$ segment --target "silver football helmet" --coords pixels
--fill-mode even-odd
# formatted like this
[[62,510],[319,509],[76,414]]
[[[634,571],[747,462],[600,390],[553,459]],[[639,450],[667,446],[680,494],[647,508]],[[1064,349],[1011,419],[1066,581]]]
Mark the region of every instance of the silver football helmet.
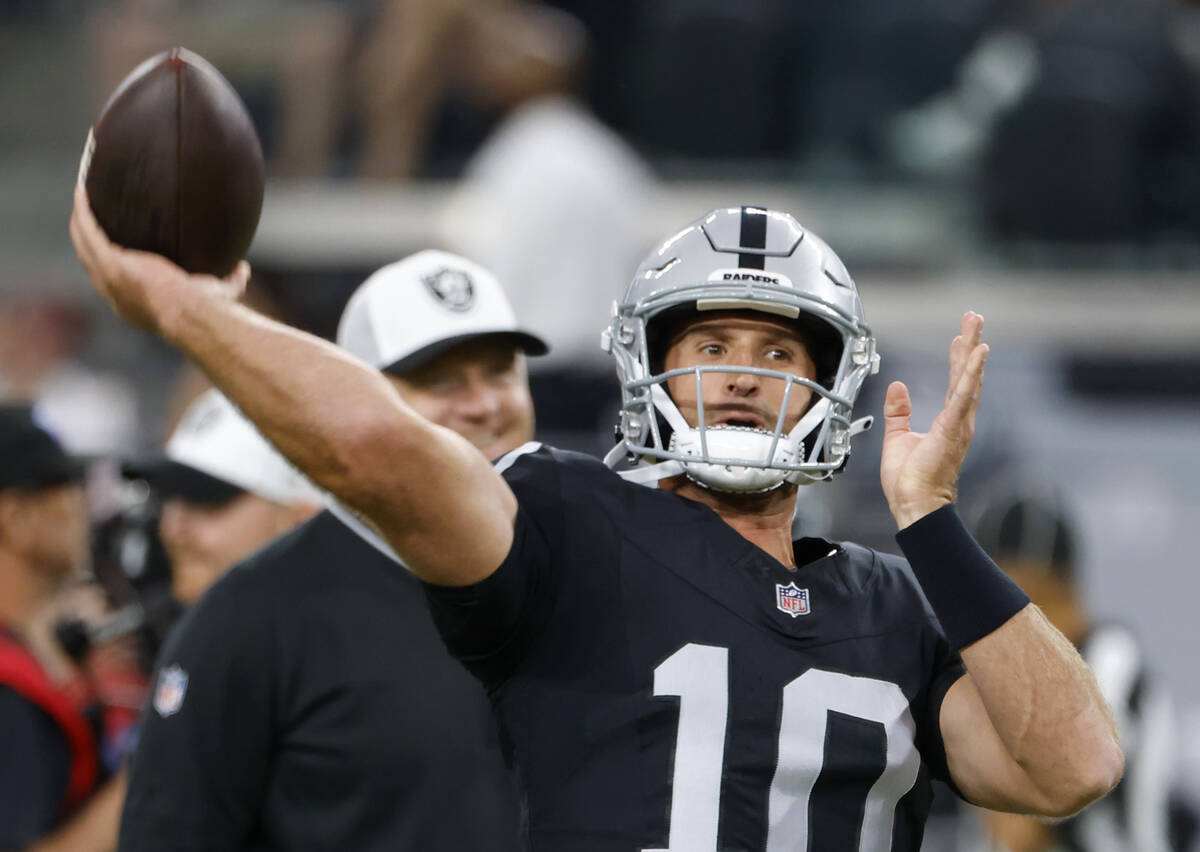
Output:
[[[640,467],[623,475],[646,484],[680,473],[713,490],[747,493],[770,491],[786,482],[803,483],[827,479],[843,468],[850,450],[850,437],[870,426],[871,417],[851,421],[852,409],[865,377],[878,371],[879,357],[855,285],[840,260],[828,246],[786,213],[747,206],[714,210],[667,240],[642,262],[602,338],[602,346],[614,356],[623,391],[617,445],[604,461],[614,467],[625,457]],[[699,366],[663,371],[667,329],[682,313],[730,310],[757,311],[794,320],[801,328],[819,372],[816,381],[784,372],[752,367]],[[702,398],[696,427],[687,422],[667,392],[667,379],[694,373],[698,391],[702,373],[751,373],[787,382],[783,405],[773,429],[733,425],[705,425]],[[786,400],[798,385],[813,391],[813,403],[795,426],[785,432]]]

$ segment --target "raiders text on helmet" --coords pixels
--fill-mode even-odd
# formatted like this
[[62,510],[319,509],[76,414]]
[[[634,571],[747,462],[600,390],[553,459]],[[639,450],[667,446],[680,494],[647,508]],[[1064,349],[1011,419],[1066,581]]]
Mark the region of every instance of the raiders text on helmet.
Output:
[[[877,371],[879,360],[855,285],[833,250],[786,213],[748,206],[714,210],[667,240],[641,263],[601,342],[614,357],[622,391],[618,446],[605,459],[612,466],[626,456],[642,466],[627,477],[647,482],[682,473],[708,488],[745,493],[767,491],[788,482],[801,483],[826,479],[845,465],[852,435],[870,426],[870,417],[851,422],[852,407],[866,376]],[[794,320],[801,329],[818,372],[816,381],[784,372],[750,367],[698,366],[662,372],[666,330],[682,313],[731,310],[758,311]],[[715,371],[751,373],[788,382],[783,406],[796,385],[812,390],[814,403],[791,430],[785,431],[783,411],[772,429],[687,423],[667,392],[668,378]]]

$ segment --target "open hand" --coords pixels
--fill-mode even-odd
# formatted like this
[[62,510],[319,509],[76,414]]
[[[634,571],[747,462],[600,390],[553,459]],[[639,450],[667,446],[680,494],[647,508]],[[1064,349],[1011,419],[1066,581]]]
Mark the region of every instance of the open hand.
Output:
[[228,277],[221,279],[206,275],[191,275],[165,257],[153,253],[123,248],[110,241],[92,213],[84,186],[76,184],[69,231],[78,257],[93,286],[121,318],[133,325],[166,336],[170,320],[187,298],[219,298],[238,299],[244,291],[250,272],[249,265],[243,260]]
[[984,317],[969,311],[963,316],[960,335],[954,339],[950,349],[950,378],[943,409],[934,420],[928,433],[914,433],[910,427],[912,406],[908,388],[901,382],[894,382],[888,387],[884,409],[885,427],[881,467],[881,483],[892,513],[901,529],[955,499],[957,478],[974,433],[974,421],[981,394],[984,366],[990,348],[980,341]]

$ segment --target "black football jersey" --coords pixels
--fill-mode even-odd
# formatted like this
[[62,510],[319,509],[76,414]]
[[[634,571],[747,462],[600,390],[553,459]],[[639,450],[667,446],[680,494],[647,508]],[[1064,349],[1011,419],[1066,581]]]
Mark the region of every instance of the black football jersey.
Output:
[[798,570],[785,568],[698,502],[628,482],[593,459],[530,444],[496,463],[519,500],[514,542],[503,566],[481,583],[465,588],[426,587],[437,623],[450,649],[486,684],[525,796],[528,843],[533,852],[749,852],[918,849],[931,796],[929,778],[948,776],[937,717],[943,695],[965,669],[946,641],[904,559],[852,545],[805,538],[795,542]]

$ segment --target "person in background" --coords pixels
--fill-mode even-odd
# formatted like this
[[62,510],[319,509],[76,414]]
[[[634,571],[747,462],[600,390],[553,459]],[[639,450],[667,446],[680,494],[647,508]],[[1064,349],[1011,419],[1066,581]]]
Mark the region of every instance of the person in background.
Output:
[[105,780],[99,757],[97,735],[84,712],[84,697],[50,675],[51,661],[44,658],[33,635],[39,615],[67,580],[87,562],[88,517],[83,485],[84,465],[66,454],[59,442],[37,424],[29,405],[0,404],[0,755],[0,849],[75,852],[113,848],[124,775]]
[[1125,777],[1112,793],[1071,820],[1053,823],[1024,816],[987,811],[981,814],[984,827],[991,840],[1006,852],[1130,852],[1163,852],[1186,849],[1183,836],[1191,819],[1172,798],[1172,781],[1177,746],[1172,704],[1162,687],[1157,684],[1137,640],[1126,628],[1114,623],[1098,622],[1090,616],[1079,585],[1077,526],[1056,489],[1038,478],[996,487],[986,496],[973,529],[978,541],[1076,648],[1094,671],[1101,691],[1112,709],[1126,757]]
[[[153,709],[147,713],[121,830],[120,850],[130,852],[195,849],[368,850],[420,849],[426,852],[514,852],[518,847],[519,808],[484,691],[447,652],[434,628],[419,583],[385,556],[380,541],[358,520],[336,505],[231,571],[189,612],[163,650]],[[535,422],[523,356],[547,351],[541,339],[519,328],[497,279],[476,264],[445,252],[425,251],[384,267],[366,280],[350,300],[339,324],[338,343],[380,370],[406,401],[429,421],[463,436],[485,457],[497,457],[531,440]]]
[[315,513],[321,501],[318,492],[278,454],[218,391],[208,390],[189,405],[160,458],[126,465],[125,474],[145,480],[163,501],[158,531],[171,563],[173,593],[178,602],[189,607],[229,568]]
[[0,292],[0,400],[36,404],[39,418],[71,454],[92,457],[132,452],[141,437],[136,396],[125,378],[90,366],[82,356],[91,333],[91,322],[85,309],[73,300],[39,294],[33,285],[19,285],[16,293]]

